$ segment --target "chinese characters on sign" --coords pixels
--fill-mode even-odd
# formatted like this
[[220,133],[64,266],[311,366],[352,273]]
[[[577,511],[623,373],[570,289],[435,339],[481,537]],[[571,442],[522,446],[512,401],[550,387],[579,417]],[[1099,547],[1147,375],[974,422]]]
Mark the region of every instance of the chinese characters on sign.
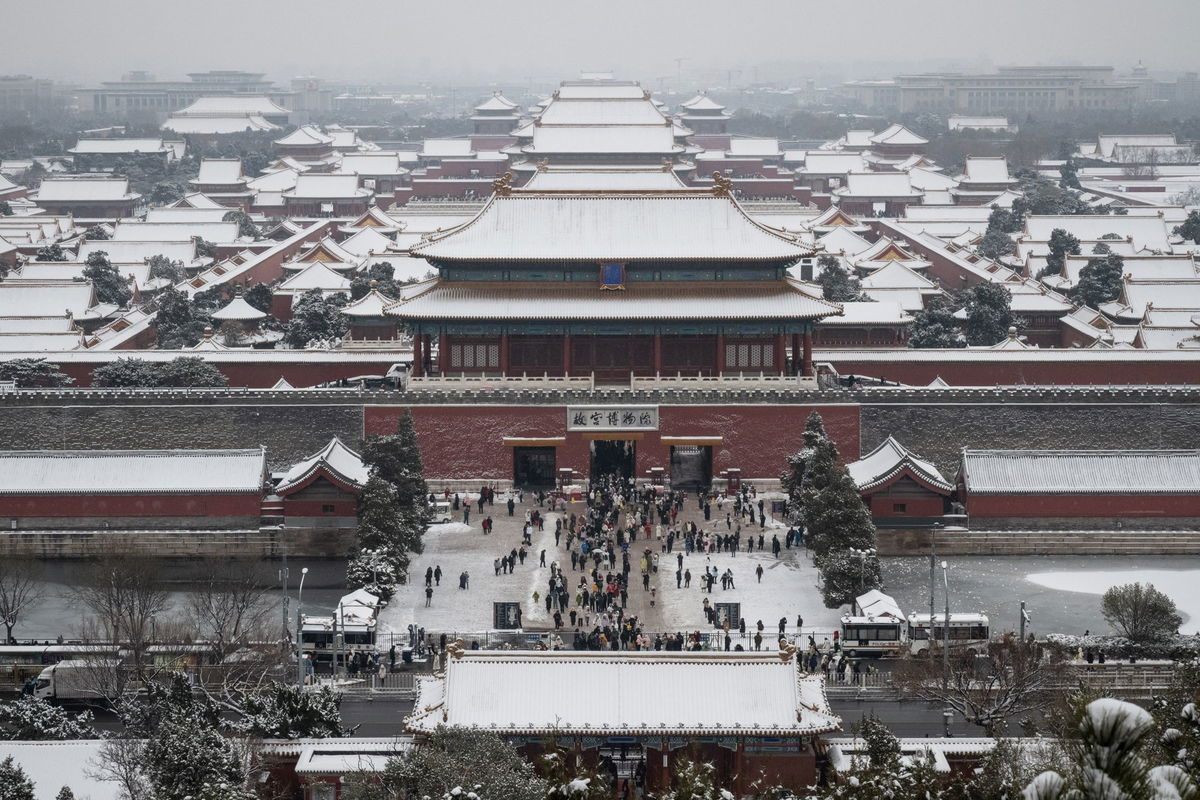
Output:
[[654,406],[573,406],[567,408],[567,431],[649,431],[658,429],[658,408]]

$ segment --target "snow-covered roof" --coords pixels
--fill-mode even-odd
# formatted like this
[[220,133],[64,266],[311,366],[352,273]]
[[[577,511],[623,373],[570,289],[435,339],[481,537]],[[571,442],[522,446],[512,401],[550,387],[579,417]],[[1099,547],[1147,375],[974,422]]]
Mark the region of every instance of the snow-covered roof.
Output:
[[979,116],[951,115],[948,119],[948,130],[955,131],[968,129],[987,130],[1007,130],[1009,126],[1008,118],[1001,116]]
[[507,112],[518,108],[518,104],[511,101],[498,92],[495,92],[492,96],[482,103],[474,107],[474,111],[496,111]]
[[611,167],[603,169],[585,169],[551,168],[539,169],[522,189],[534,191],[568,191],[572,192],[617,191],[635,192],[652,191],[669,191],[687,188],[673,170]]
[[1009,185],[1017,183],[1009,173],[1007,159],[1003,157],[976,157],[968,156],[965,160],[965,166],[964,173],[961,179],[963,183],[974,184],[1004,184]]
[[1177,147],[1177,141],[1174,134],[1165,133],[1163,134],[1098,134],[1097,149],[1100,155],[1107,158],[1114,155],[1114,150],[1119,147]]
[[[283,496],[305,486],[313,476],[321,472],[350,491],[362,489],[369,478],[369,469],[360,454],[348,448],[335,435],[323,449],[291,467],[275,488],[275,493]],[[374,605],[378,606],[378,598],[374,598]]]
[[783,156],[778,139],[757,137],[731,137],[729,144],[728,153],[734,157],[754,157],[771,158]]
[[645,89],[635,83],[594,83],[582,82],[578,83],[564,82],[557,91],[557,99],[565,100],[608,99],[641,99],[647,94]]
[[1093,451],[1073,450],[981,450],[963,449],[961,474],[969,494],[1200,494],[1200,450]]
[[200,192],[190,192],[174,203],[169,207],[178,208],[207,209],[215,209],[228,208],[223,206],[215,200]]
[[236,116],[174,116],[165,121],[161,127],[182,135],[215,135],[241,133],[247,131],[255,132],[279,130],[280,126],[270,123],[260,115]]
[[862,155],[856,152],[820,151],[809,151],[804,161],[804,165],[801,172],[811,174],[844,174],[854,171],[859,172],[866,171],[867,167]]
[[193,183],[200,184],[238,184],[244,182],[246,179],[242,171],[242,162],[240,158],[205,158],[201,162],[197,178]]
[[120,201],[133,199],[139,196],[129,192],[129,179],[115,177],[111,178],[47,178],[42,181],[33,198],[37,201]]
[[680,104],[680,108],[690,111],[722,111],[726,107],[713,100],[704,92],[701,92],[692,98]]
[[259,193],[282,192],[294,187],[301,172],[288,168],[270,172],[250,180],[248,186]]
[[143,221],[150,222],[193,223],[197,222],[204,223],[223,221],[224,216],[230,213],[231,209],[222,207],[214,208],[168,207],[148,208]]
[[833,255],[842,254],[849,256],[853,256],[866,250],[872,246],[871,242],[844,226],[837,226],[828,233],[824,234],[818,241],[825,253]]
[[420,679],[415,711],[404,720],[410,730],[429,731],[441,724],[489,729],[504,734],[635,735],[652,732],[664,735],[734,733],[752,736],[809,735],[839,730],[841,720],[829,709],[821,677],[801,675],[794,660],[775,653],[628,652],[616,653],[566,651],[541,653],[458,651],[451,655],[444,675]]
[[906,619],[894,598],[877,589],[873,589],[855,598],[855,606],[861,615],[878,619],[891,618],[898,622],[902,622]]
[[421,157],[440,158],[469,157],[474,154],[473,141],[469,138],[437,138],[424,140],[420,153]]
[[239,450],[62,450],[0,451],[0,495],[60,494],[193,493],[261,492],[265,470],[265,452],[260,448]]
[[822,320],[821,324],[838,326],[845,325],[860,325],[869,323],[901,325],[913,323],[913,319],[898,302],[877,302],[868,301],[864,302],[841,302],[842,312],[841,316],[832,316]]
[[870,143],[880,145],[921,145],[928,144],[928,140],[922,137],[897,122],[883,131],[868,138]]
[[401,166],[399,153],[395,151],[383,151],[363,153],[348,153],[342,157],[342,160],[335,171],[342,174],[354,173],[365,176],[388,175],[403,175],[408,174],[409,170]]
[[315,288],[330,292],[347,291],[350,286],[350,279],[329,267],[326,263],[317,261],[313,263],[281,283],[277,289],[286,291],[303,292]]
[[91,253],[99,251],[105,252],[112,263],[130,263],[144,261],[156,255],[162,255],[170,260],[182,262],[185,266],[190,265],[196,258],[196,242],[190,239],[173,241],[168,240],[160,241],[130,240],[116,241],[110,240],[90,241],[79,246],[78,261],[85,261]]
[[226,305],[212,314],[212,318],[218,320],[227,320],[250,321],[263,319],[269,315],[249,304],[243,297],[236,297]]
[[911,185],[928,193],[923,202],[927,204],[930,203],[929,193],[938,192],[945,192],[958,187],[959,181],[940,172],[919,167],[914,167],[907,171]]
[[15,317],[38,317],[65,316],[69,313],[75,317],[82,317],[93,304],[93,287],[89,281],[46,281],[25,280],[0,282],[0,318]]
[[844,197],[886,198],[895,197],[907,197],[914,198],[920,195],[920,190],[913,187],[910,180],[909,174],[901,172],[851,172],[846,174],[846,183],[832,192],[835,196]]
[[392,239],[380,232],[377,228],[369,227],[364,227],[340,243],[340,248],[351,256],[364,257],[374,253],[384,253],[395,243]]
[[294,187],[284,191],[284,197],[299,199],[336,199],[362,197],[370,194],[368,189],[359,187],[359,179],[357,175],[302,174],[297,177]]
[[812,252],[789,235],[772,231],[754,222],[732,198],[698,191],[693,193],[560,195],[515,192],[510,195],[496,194],[471,222],[412,248],[413,255],[442,260],[654,260],[658,259],[749,260],[799,259]]
[[665,319],[753,320],[760,319],[816,319],[840,313],[840,306],[805,293],[800,283],[789,280],[784,282],[730,283],[715,289],[659,282],[633,283],[620,292],[597,292],[594,285],[528,283],[476,286],[469,282],[433,282],[427,290],[388,308],[387,315],[405,319],[508,319],[512,320]]
[[946,207],[938,206],[931,207],[909,205],[905,209],[902,221],[954,221],[980,223],[986,224],[992,212],[991,207],[975,206],[965,206],[959,205]]
[[105,154],[160,154],[168,151],[173,152],[172,148],[164,144],[162,138],[132,138],[128,139],[112,138],[81,138],[68,152],[78,155]]
[[302,125],[286,135],[274,141],[275,145],[292,146],[332,145],[333,137],[323,132],[316,125]]
[[264,96],[223,95],[223,96],[201,97],[188,106],[173,113],[172,117],[188,117],[192,116],[213,117],[227,117],[240,116],[245,117],[253,115],[266,116],[286,115],[292,113]]
[[917,456],[889,435],[887,439],[866,456],[859,460],[846,465],[848,471],[857,484],[860,491],[867,491],[887,483],[896,477],[906,472],[929,488],[946,493],[952,492],[953,487],[933,464]]
[[1136,248],[1171,253],[1168,227],[1162,216],[1112,215],[1027,215],[1025,233],[1028,239],[1039,241],[1049,241],[1053,230],[1060,227],[1083,241],[1096,241],[1108,234],[1116,234],[1122,238],[1131,237]]
[[937,289],[938,285],[912,269],[901,261],[892,261],[861,279],[860,284],[864,289]]
[[238,239],[238,224],[234,222],[143,222],[131,220],[121,220],[116,226],[110,241],[117,242],[127,241],[148,242],[158,241],[165,242],[177,242],[199,237],[207,241],[220,244],[233,242]]
[[588,100],[568,101],[562,100],[551,103],[540,116],[536,124],[540,126],[581,125],[641,125],[666,126],[666,117],[651,101],[639,98],[635,100]]
[[654,154],[669,155],[683,152],[683,147],[677,144],[671,126],[629,125],[602,127],[591,125],[534,126],[532,143],[522,147],[522,151],[533,155],[578,153],[599,154]]
[[396,301],[383,295],[373,288],[369,293],[341,308],[339,313],[352,317],[383,317],[385,308]]

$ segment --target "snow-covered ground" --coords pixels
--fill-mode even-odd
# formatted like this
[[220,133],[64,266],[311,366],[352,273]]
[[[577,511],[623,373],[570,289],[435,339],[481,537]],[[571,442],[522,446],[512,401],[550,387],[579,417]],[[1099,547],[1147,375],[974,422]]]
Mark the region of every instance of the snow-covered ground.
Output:
[[1200,569],[1167,570],[1163,569],[1128,569],[1124,570],[1101,570],[1065,571],[1034,573],[1026,576],[1026,580],[1038,585],[1061,591],[1101,595],[1111,587],[1135,582],[1150,583],[1173,600],[1184,619],[1180,632],[1187,634],[1200,633],[1200,591],[1196,590],[1200,582]]

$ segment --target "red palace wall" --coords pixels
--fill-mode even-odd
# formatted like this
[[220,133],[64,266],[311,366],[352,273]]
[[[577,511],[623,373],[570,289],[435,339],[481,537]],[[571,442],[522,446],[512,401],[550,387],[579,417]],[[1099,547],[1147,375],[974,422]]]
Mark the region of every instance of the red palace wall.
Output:
[[[669,468],[670,445],[662,443],[661,436],[724,436],[722,444],[713,446],[713,474],[718,477],[723,469],[740,468],[744,478],[777,478],[787,457],[801,449],[804,424],[811,411],[820,411],[826,428],[841,452],[852,461],[860,451],[858,406],[665,406],[660,406],[660,431],[643,432],[636,448],[636,470],[641,477],[652,467]],[[433,479],[480,478],[501,480],[513,478],[513,449],[503,443],[506,437],[538,438],[565,437],[565,443],[557,447],[557,468],[570,467],[586,476],[590,466],[590,443],[583,432],[566,432],[566,406],[526,407],[505,406],[451,407],[414,407],[412,411],[426,472]],[[395,433],[402,406],[369,406],[365,408],[364,435]]]
[[[875,494],[867,498],[871,513],[873,518],[934,517],[941,517],[945,511],[943,497],[931,494],[926,497],[884,494]],[[905,509],[902,513],[895,510],[895,504],[903,504]]]
[[952,354],[949,360],[940,363],[932,361],[910,362],[884,361],[874,362],[868,358],[843,357],[835,349],[816,352],[813,360],[830,362],[842,376],[856,375],[880,378],[915,386],[925,386],[939,376],[953,386],[1072,385],[1200,385],[1200,370],[1194,367],[1195,362],[1147,361],[1063,361],[1047,359],[1041,362],[987,357],[975,362],[958,361],[959,355]]
[[1193,495],[1026,495],[1012,494],[1006,495],[967,496],[965,503],[970,519],[991,518],[1128,517],[1133,518],[1156,517],[1200,517],[1200,497]]
[[90,495],[45,495],[4,497],[0,498],[0,517],[174,517],[190,516],[213,517],[257,517],[261,513],[262,493],[255,492],[250,494]]

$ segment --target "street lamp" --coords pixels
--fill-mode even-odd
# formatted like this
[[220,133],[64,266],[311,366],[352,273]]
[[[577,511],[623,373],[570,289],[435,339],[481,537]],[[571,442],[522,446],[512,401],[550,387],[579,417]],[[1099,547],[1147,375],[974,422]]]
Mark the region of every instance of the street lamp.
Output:
[[867,559],[870,555],[874,554],[875,550],[871,548],[862,549],[852,548],[848,548],[849,553],[860,560],[860,587],[859,594],[861,595],[865,590],[865,567]]
[[302,593],[305,578],[308,572],[308,568],[306,567],[301,569],[301,577],[298,590],[297,609],[296,643],[297,647],[297,666],[298,684],[303,688],[305,681],[305,676],[304,653],[302,639],[302,626],[303,622],[302,603]]
[[[949,652],[950,638],[949,634],[950,618],[949,592],[948,581],[948,563],[943,560],[941,564],[944,579],[945,597],[945,615],[943,625],[943,692],[944,698],[948,698],[949,671]],[[944,731],[945,738],[951,736],[950,727],[953,716],[953,712],[947,701],[943,708]]]

